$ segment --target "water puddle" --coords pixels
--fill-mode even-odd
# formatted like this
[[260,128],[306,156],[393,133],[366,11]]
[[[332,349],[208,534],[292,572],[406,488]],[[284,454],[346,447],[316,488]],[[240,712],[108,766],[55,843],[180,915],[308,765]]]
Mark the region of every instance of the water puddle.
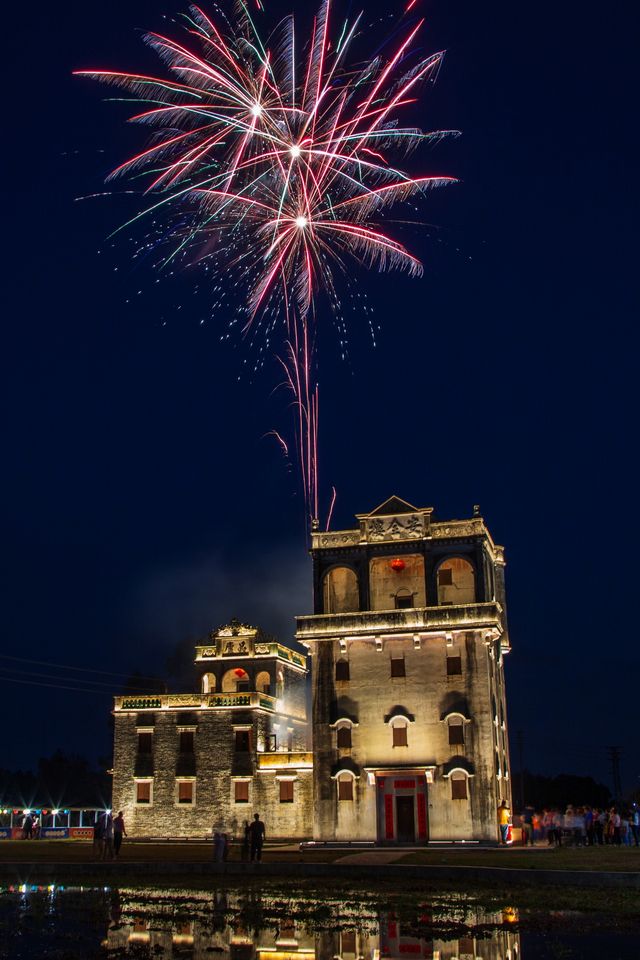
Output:
[[187,890],[155,888],[51,886],[18,885],[0,888],[0,957],[4,960],[114,960],[118,958],[204,960],[377,960],[587,960],[637,960],[640,927],[605,930],[578,912],[558,912],[526,917],[508,902],[499,907],[482,905],[473,893],[400,893],[383,896],[373,891],[318,892],[300,889],[263,890],[249,884],[246,889]]

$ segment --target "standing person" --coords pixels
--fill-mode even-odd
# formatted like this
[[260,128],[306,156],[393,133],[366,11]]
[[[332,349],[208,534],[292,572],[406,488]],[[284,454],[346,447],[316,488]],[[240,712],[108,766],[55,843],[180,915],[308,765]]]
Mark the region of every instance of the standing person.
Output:
[[213,830],[213,857],[215,862],[222,862],[224,858],[224,834],[217,830]]
[[248,862],[250,854],[250,834],[251,830],[249,821],[245,820],[244,823],[244,830],[242,846],[241,856],[242,862]]
[[262,849],[266,834],[264,823],[260,819],[260,815],[256,813],[253,821],[250,825],[250,858],[251,862],[261,862]]
[[114,834],[113,819],[111,813],[107,812],[104,817],[103,851],[102,856],[103,860],[109,859],[113,859],[114,855]]
[[28,813],[24,816],[22,831],[23,829],[23,839],[31,839],[33,830],[33,819],[30,813]]
[[611,833],[611,843],[620,846],[621,844],[621,818],[616,807],[612,808],[610,813]]
[[522,814],[522,842],[525,846],[534,844],[533,833],[533,819],[535,811],[530,805],[526,805]]
[[98,815],[94,824],[93,841],[93,854],[94,858],[99,860],[102,859],[103,852],[104,832],[104,825],[102,816]]
[[498,820],[500,832],[500,842],[505,845],[507,844],[509,826],[510,812],[509,808],[505,800],[502,800],[498,808]]
[[640,809],[636,803],[634,803],[631,815],[631,829],[636,847],[640,846]]
[[123,837],[127,835],[123,816],[123,811],[119,811],[117,816],[113,821],[113,846],[115,858],[118,858],[122,843]]

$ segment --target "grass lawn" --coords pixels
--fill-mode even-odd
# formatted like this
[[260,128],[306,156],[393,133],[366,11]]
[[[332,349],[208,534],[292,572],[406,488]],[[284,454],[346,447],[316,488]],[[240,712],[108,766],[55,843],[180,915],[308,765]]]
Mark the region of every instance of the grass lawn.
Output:
[[566,847],[555,849],[538,848],[531,850],[520,848],[481,850],[440,850],[428,849],[410,852],[398,862],[409,864],[434,864],[464,866],[479,866],[534,870],[628,871],[633,872],[640,872],[640,848],[604,846],[596,848],[584,848]]
[[[525,849],[519,848],[480,850],[476,849],[427,849],[408,852],[396,862],[407,864],[498,867],[537,870],[543,869],[601,871],[640,871],[640,848],[614,847],[605,846],[598,848]],[[39,862],[76,863],[93,861],[92,844],[83,841],[63,840],[17,841],[0,841],[0,862],[35,863]],[[211,861],[213,845],[209,842],[138,842],[125,840],[120,855],[120,862],[178,862],[189,863]],[[356,850],[321,849],[300,851],[267,845],[263,853],[264,862],[333,862],[360,851]],[[236,861],[240,859],[240,848],[232,845],[229,860]]]

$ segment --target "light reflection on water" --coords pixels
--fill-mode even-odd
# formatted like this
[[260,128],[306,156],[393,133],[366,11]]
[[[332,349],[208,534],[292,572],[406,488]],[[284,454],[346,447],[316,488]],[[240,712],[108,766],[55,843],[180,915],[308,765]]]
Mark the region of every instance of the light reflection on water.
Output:
[[546,960],[554,957],[602,957],[626,959],[637,956],[637,939],[630,938],[627,952],[625,938],[608,938],[605,953],[599,943],[597,955],[592,949],[593,937],[571,935],[570,926],[580,930],[580,915],[569,925],[569,935],[556,934],[549,939],[539,933],[520,933],[518,911],[506,903],[501,910],[480,905],[471,894],[447,893],[442,895],[416,893],[415,900],[406,896],[380,903],[372,891],[329,893],[275,890],[271,886],[266,893],[252,885],[243,890],[186,891],[177,889],[43,886],[0,887],[0,959],[7,960],[125,960],[125,958],[157,958],[157,960]]

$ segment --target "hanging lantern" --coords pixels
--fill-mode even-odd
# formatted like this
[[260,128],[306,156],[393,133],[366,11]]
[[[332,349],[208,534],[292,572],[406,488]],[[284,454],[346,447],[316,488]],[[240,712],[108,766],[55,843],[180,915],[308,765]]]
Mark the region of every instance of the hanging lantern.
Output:
[[406,564],[404,560],[400,558],[395,558],[390,562],[390,566],[394,571],[394,572],[398,573],[402,572],[405,568]]
[[235,675],[240,678],[247,676],[245,671],[241,668],[236,668],[234,671]]

